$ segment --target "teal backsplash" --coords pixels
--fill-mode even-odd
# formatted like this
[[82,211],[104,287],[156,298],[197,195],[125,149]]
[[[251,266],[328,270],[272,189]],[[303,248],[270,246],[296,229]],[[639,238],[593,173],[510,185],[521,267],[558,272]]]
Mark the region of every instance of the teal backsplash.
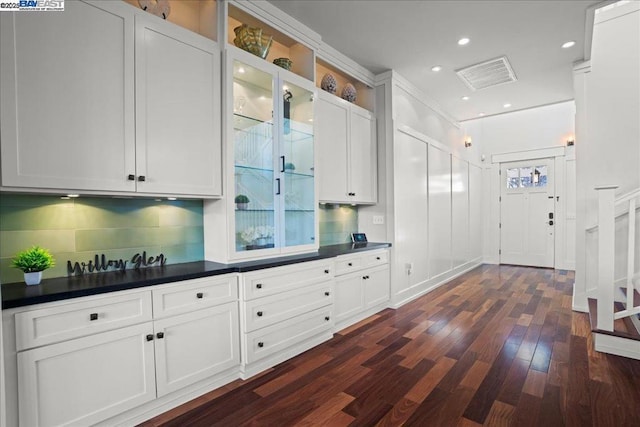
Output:
[[[11,267],[11,258],[18,252],[35,245],[49,249],[56,260],[56,266],[44,272],[42,277],[49,278],[67,276],[67,261],[86,262],[93,260],[96,254],[105,254],[107,259],[128,261],[128,268],[132,267],[131,257],[146,250],[147,256],[165,255],[168,264],[203,260],[204,256],[203,204],[201,200],[156,201],[152,199],[132,199],[85,197],[64,200],[57,196],[23,195],[0,193],[0,281],[4,283],[24,281],[21,271]],[[319,213],[320,245],[328,245],[349,242],[351,233],[358,230],[357,206],[320,205]]]
[[321,204],[319,211],[319,223],[320,245],[322,246],[343,243],[351,241],[351,233],[358,231],[358,211],[356,206]]
[[167,264],[204,260],[203,227],[203,213],[202,200],[157,201],[149,199],[92,198],[88,197],[64,200],[57,196],[19,195],[1,193],[0,198],[0,282],[5,283],[23,281],[22,272],[11,267],[11,258],[19,251],[35,245],[49,249],[56,260],[56,266],[42,273],[44,278],[67,276],[67,261],[78,262],[89,262],[97,254],[104,254],[109,259],[122,259],[128,261],[127,269],[133,266],[131,257],[146,250],[147,256],[156,256],[163,253],[167,260]]

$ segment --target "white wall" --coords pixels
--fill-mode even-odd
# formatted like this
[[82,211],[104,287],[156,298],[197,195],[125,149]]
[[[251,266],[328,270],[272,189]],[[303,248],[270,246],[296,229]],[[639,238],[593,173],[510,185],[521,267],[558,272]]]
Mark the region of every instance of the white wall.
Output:
[[462,126],[466,134],[472,138],[474,145],[478,144],[484,156],[482,210],[483,208],[483,249],[484,261],[488,263],[498,263],[500,243],[500,207],[499,200],[501,180],[498,175],[500,158],[507,153],[517,153],[520,158],[534,158],[546,155],[544,149],[553,148],[564,151],[566,155],[555,159],[555,169],[556,195],[560,197],[556,205],[555,267],[562,269],[575,269],[575,158],[572,147],[564,150],[567,139],[574,138],[575,132],[574,124],[575,106],[573,100],[555,104],[462,122]]
[[577,111],[576,121],[577,195],[576,213],[578,218],[576,236],[576,282],[574,288],[574,309],[587,311],[587,291],[595,286],[593,266],[596,266],[597,250],[594,238],[587,238],[585,230],[597,222],[597,196],[594,186],[614,184],[619,186],[618,195],[640,187],[640,3],[634,1],[596,14],[594,26],[591,58],[590,63],[581,64],[574,69],[574,83]]
[[[392,243],[391,273],[391,305],[396,306],[425,293],[481,262],[481,173],[479,144],[469,148],[464,147],[464,132],[455,121],[396,73],[390,72],[381,78],[377,87],[378,135],[379,202],[374,206],[359,208],[359,229],[367,233],[371,240],[384,240]],[[386,225],[372,225],[373,215],[384,215]]]

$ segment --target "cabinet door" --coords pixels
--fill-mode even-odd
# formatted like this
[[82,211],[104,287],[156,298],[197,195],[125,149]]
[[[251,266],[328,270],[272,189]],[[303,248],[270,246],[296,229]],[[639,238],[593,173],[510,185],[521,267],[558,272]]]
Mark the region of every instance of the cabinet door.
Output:
[[316,105],[316,113],[314,123],[319,156],[318,166],[319,186],[319,201],[335,202],[348,201],[347,178],[347,166],[348,158],[347,148],[349,109],[345,102],[329,100],[325,98],[329,96],[319,93]]
[[377,198],[377,164],[375,126],[375,120],[370,112],[352,107],[350,118],[349,170],[350,184],[349,190],[352,194],[351,201],[362,203],[375,203]]
[[334,304],[335,320],[336,324],[362,311],[364,307],[363,278],[364,274],[358,273],[348,275],[336,278],[334,297]]
[[390,278],[388,265],[368,270],[365,270],[364,275],[366,278],[363,283],[364,289],[365,308],[369,308],[389,300],[390,292]]
[[65,3],[65,11],[60,13],[2,13],[0,17],[0,85],[2,96],[0,101],[2,186],[80,190],[135,191],[135,183],[126,178],[135,167],[134,114],[134,26],[132,9],[123,2],[103,2],[98,5],[75,1]]
[[151,322],[18,353],[19,409],[20,426],[90,425],[116,415],[155,398],[154,353],[153,341],[148,341],[146,336],[152,332]]
[[139,192],[217,196],[222,195],[222,181],[219,93],[220,77],[219,50],[215,42],[152,16],[136,16],[136,172],[137,186]]
[[159,397],[238,365],[240,361],[238,310],[237,301],[219,306],[161,320],[154,322],[156,355],[157,389]]

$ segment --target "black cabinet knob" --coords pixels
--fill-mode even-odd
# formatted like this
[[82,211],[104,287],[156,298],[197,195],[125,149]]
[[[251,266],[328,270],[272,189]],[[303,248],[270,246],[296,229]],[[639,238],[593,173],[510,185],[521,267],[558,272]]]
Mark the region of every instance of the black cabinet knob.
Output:
[[164,332],[158,332],[156,335],[158,339],[160,339],[164,338]]
[[146,341],[152,341],[154,338],[153,334],[147,334],[146,337]]
[[329,321],[330,319],[330,317],[329,316],[325,316],[325,321]]
[[262,284],[258,283],[257,285],[256,283],[256,288],[258,289],[262,289]]
[[202,292],[198,292],[196,295],[198,299],[202,299],[203,298],[203,294]]
[[350,261],[348,264],[349,268],[350,267],[353,265]]
[[259,311],[256,313],[258,317],[262,317],[263,316],[263,312],[261,311]]
[[259,348],[263,348],[264,347],[264,343],[263,342],[259,342],[258,345]]
[[129,179],[127,180],[134,181],[135,179],[135,175],[131,174],[129,174],[127,178]]
[[93,321],[98,319],[98,313],[91,313],[90,316],[90,321]]
[[146,177],[142,175],[138,177],[138,181],[142,182],[146,181]]
[[323,294],[326,296],[330,296],[330,292],[328,291],[327,291]]
[[329,269],[325,269],[324,272],[325,274],[329,274],[330,272],[330,270]]
[[381,259],[378,255],[378,257],[376,257],[376,260],[380,260]]

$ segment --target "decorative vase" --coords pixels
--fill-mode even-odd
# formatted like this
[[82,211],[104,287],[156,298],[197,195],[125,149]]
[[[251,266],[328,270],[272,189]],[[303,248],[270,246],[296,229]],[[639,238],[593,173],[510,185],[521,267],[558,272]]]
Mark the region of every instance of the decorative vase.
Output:
[[346,100],[353,103],[356,99],[357,93],[355,88],[351,83],[347,83],[344,87],[342,91],[341,97]]
[[42,271],[38,271],[40,272],[36,272],[24,273],[24,279],[26,284],[29,285],[36,285],[40,284],[42,277]]
[[248,203],[236,203],[237,210],[247,210],[248,208]]
[[322,89],[332,94],[335,94],[337,89],[337,80],[332,74],[328,73],[326,74],[325,74],[321,81],[321,89]]

